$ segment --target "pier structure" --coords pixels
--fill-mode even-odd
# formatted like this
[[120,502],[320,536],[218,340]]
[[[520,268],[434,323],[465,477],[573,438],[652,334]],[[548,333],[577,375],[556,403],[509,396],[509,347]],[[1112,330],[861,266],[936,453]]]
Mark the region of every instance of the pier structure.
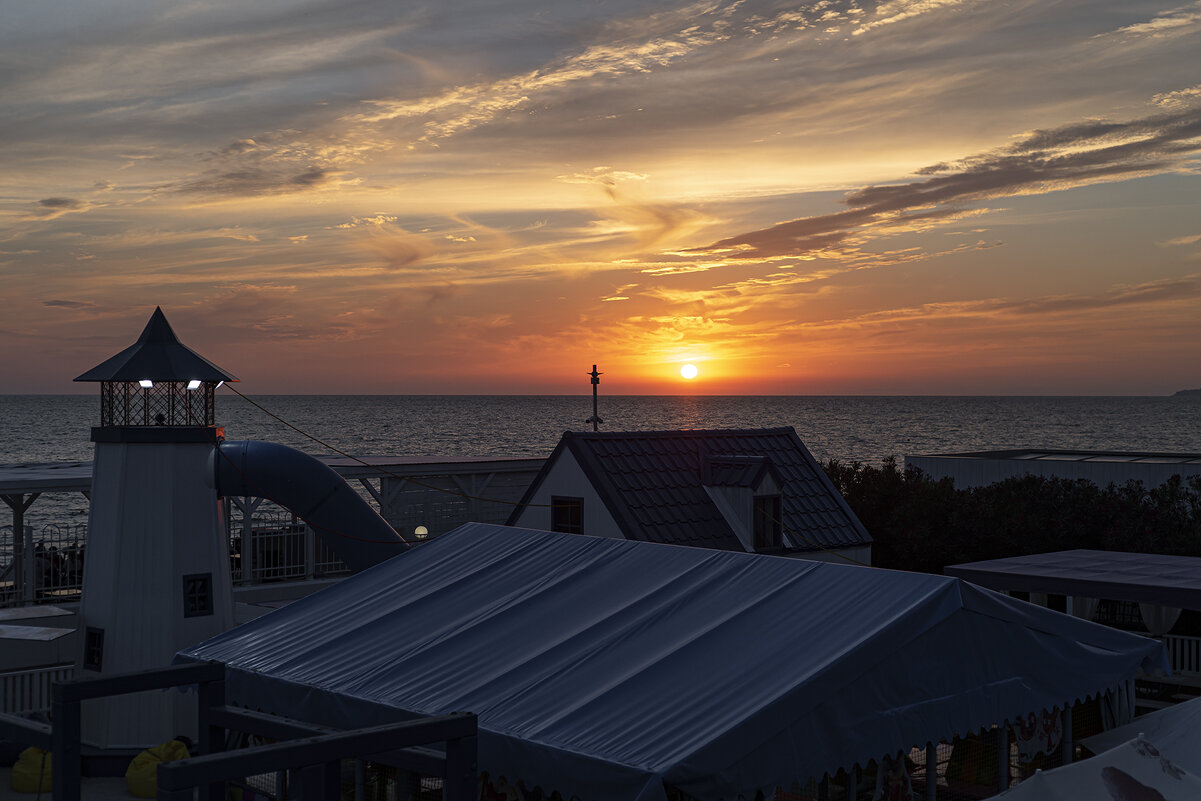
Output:
[[[318,458],[375,503],[382,517],[411,543],[432,539],[466,522],[504,523],[543,464],[544,458],[483,457],[368,456],[360,459],[332,456]],[[0,465],[0,496],[9,504],[9,526],[0,525],[0,607],[77,601],[81,587],[81,566],[86,557],[87,527],[34,517],[40,506],[53,498],[78,494],[90,500],[92,481],[91,461]],[[225,497],[222,510],[228,535],[233,585],[249,593],[257,584],[277,588],[280,581],[299,581],[344,576],[348,571],[338,558],[326,548],[312,529],[279,506],[257,497]]]

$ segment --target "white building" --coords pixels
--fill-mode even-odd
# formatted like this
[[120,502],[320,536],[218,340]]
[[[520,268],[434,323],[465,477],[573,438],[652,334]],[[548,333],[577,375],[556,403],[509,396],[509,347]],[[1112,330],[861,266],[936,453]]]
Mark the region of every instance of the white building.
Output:
[[508,521],[508,525],[642,541],[870,564],[871,538],[791,427],[755,430],[694,430],[608,433],[566,432]]

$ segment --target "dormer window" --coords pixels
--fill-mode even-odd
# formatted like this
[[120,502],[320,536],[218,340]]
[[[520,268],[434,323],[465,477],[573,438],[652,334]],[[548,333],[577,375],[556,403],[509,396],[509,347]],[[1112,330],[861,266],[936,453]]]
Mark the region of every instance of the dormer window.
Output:
[[753,501],[753,544],[756,552],[779,550],[782,546],[781,495],[755,495]]
[[582,514],[583,498],[552,496],[551,505],[551,530],[555,532],[578,534],[582,533]]

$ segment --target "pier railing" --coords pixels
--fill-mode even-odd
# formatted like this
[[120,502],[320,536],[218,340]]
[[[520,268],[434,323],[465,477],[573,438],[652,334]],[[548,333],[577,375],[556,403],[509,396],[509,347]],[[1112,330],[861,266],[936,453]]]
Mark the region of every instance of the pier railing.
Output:
[[231,575],[235,584],[259,584],[273,581],[298,580],[349,574],[348,568],[311,527],[284,510],[257,507],[247,519],[244,514],[232,516],[229,523],[230,539]]
[[[326,461],[362,495],[401,536],[410,541],[435,538],[467,522],[504,523],[544,463],[540,458],[482,458],[414,460],[406,457],[372,457],[372,463],[342,458]],[[66,503],[66,496],[81,493],[90,498],[90,479],[82,470],[87,463],[65,463],[32,467],[67,467],[72,477],[47,480],[41,485],[0,495],[0,514],[7,508],[12,524],[0,526],[0,608],[41,603],[67,602],[79,598],[86,559],[86,525],[56,525],[54,515],[79,514],[81,509]],[[225,504],[232,578],[238,586],[343,575],[349,571],[318,535],[284,509],[260,498],[226,497]],[[56,500],[51,504],[44,500],[35,507],[40,515],[37,526],[29,507],[43,495]]]
[[[249,585],[346,575],[350,570],[311,528],[286,511],[264,506],[255,508],[252,515],[245,519],[235,509],[229,520],[231,577],[236,585]],[[0,527],[0,608],[77,600],[81,594],[87,542],[87,525],[63,525],[51,524],[37,528],[25,526],[24,537],[14,538],[11,526]]]
[[12,525],[0,528],[0,607],[57,602],[77,598],[81,589],[86,538],[86,525],[65,525],[49,524],[36,531],[32,526],[25,526],[24,537],[14,537]]
[[[295,515],[269,501],[256,498],[227,497],[225,507],[232,580],[239,586],[346,575],[350,570],[318,534]],[[87,541],[87,524],[66,525],[50,524],[38,527],[24,525],[24,537],[14,537],[12,525],[0,527],[0,608],[77,600],[81,593]],[[512,504],[446,495],[424,486],[394,486],[398,481],[387,484],[389,520],[408,539],[436,536],[469,520],[503,523]],[[520,475],[500,488],[502,494],[516,492]],[[457,487],[451,477],[441,477],[448,487]],[[469,484],[465,485],[474,492],[486,491]]]

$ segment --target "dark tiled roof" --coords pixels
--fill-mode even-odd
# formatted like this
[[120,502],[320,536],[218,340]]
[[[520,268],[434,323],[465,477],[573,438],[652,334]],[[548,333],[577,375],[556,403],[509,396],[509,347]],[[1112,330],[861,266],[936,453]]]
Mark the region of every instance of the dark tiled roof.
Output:
[[710,455],[702,467],[702,480],[704,484],[715,486],[755,488],[761,481],[765,473],[771,472],[769,467],[770,461],[764,456],[718,456]]
[[[785,535],[803,551],[868,544],[872,540],[791,427],[770,429],[698,430],[605,433],[566,432],[556,451],[567,448],[575,457],[615,519],[630,539],[741,551],[743,547],[704,488],[704,481],[723,486],[749,486],[758,482],[764,470],[772,469],[783,485],[782,510]],[[530,497],[556,459],[553,454],[526,495]],[[727,457],[762,457],[754,459]]]

